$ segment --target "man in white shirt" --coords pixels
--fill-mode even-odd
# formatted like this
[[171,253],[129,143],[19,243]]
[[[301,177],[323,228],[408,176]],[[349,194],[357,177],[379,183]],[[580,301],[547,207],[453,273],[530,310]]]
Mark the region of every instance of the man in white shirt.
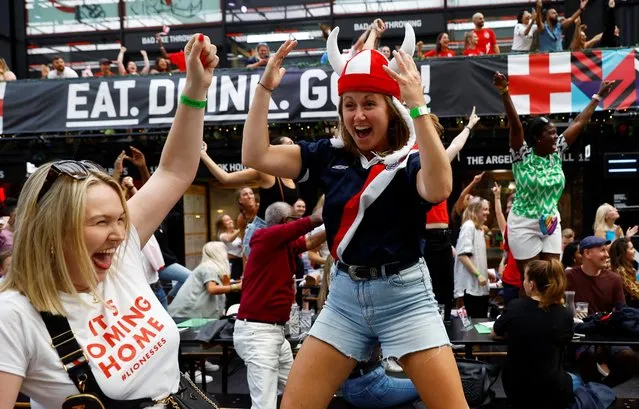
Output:
[[515,25],[513,37],[512,51],[517,52],[529,52],[531,48],[533,40],[533,36],[536,31],[536,26],[534,23],[536,17],[526,10],[524,9],[519,12],[517,19],[517,24]]
[[52,60],[52,65],[54,69],[50,71],[48,75],[48,79],[65,78],[78,78],[78,74],[74,70],[70,68],[65,66],[64,60],[59,56],[54,56]]

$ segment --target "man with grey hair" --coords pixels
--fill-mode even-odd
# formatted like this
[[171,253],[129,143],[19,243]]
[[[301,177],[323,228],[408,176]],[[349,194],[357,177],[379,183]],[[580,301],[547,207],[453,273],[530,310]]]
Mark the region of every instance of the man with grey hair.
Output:
[[285,338],[284,325],[288,321],[295,294],[295,284],[294,277],[297,255],[320,245],[326,238],[325,230],[309,236],[305,235],[323,222],[320,211],[314,213],[308,217],[300,218],[294,215],[293,207],[283,202],[277,202],[270,205],[265,211],[266,227],[256,230],[250,241],[251,249],[245,268],[242,283],[242,296],[234,332],[234,346],[238,354],[245,362],[247,369],[247,377],[252,403],[251,409],[275,409],[277,402],[277,392],[284,389],[293,360],[290,344]]
[[482,52],[487,55],[492,54],[500,54],[500,50],[496,40],[496,36],[493,30],[488,28],[484,28],[485,20],[483,14],[478,12],[473,15],[472,20],[475,26],[474,32],[478,38],[478,42],[476,47]]

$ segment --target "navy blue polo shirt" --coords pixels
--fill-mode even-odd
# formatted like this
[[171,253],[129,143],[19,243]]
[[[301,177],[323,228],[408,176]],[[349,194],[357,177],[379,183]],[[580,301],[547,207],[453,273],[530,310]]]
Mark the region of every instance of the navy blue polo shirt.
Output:
[[[421,255],[419,242],[425,221],[425,215],[432,205],[421,198],[416,187],[416,176],[421,167],[418,151],[410,155],[405,168],[398,170],[391,182],[381,194],[366,210],[363,218],[355,234],[342,255],[342,262],[353,265],[374,266],[394,262],[406,262],[418,259]],[[372,168],[366,169],[362,166],[360,159],[349,154],[343,149],[333,148],[328,138],[315,142],[300,142],[302,168],[297,183],[311,182],[316,183],[325,194],[325,204],[323,210],[323,218],[326,230],[329,249],[333,252],[334,241],[341,225],[345,206],[348,201],[363,190]]]

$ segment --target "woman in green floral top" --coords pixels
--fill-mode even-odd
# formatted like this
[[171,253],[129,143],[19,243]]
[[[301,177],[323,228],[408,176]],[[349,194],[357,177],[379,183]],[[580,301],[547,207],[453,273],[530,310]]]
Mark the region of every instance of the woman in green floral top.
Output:
[[501,94],[510,127],[509,140],[513,171],[517,189],[511,212],[508,218],[508,232],[509,246],[517,262],[520,272],[524,272],[526,265],[530,260],[559,258],[562,246],[560,218],[557,206],[565,185],[565,178],[562,167],[562,154],[574,142],[585,127],[600,101],[610,93],[613,83],[608,81],[602,82],[599,92],[593,95],[592,100],[559,137],[556,128],[546,117],[533,118],[525,133],[508,90],[508,81],[505,75],[498,72],[494,76],[494,84]]

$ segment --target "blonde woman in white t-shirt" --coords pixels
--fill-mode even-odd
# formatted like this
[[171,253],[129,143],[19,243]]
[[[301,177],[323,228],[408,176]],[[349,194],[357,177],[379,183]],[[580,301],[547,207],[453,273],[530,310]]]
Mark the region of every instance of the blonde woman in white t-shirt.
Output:
[[475,197],[470,202],[463,215],[463,221],[456,247],[456,253],[454,271],[454,298],[463,298],[465,307],[470,317],[475,318],[487,318],[489,292],[487,280],[494,281],[496,277],[493,273],[489,273],[487,269],[487,254],[483,228],[490,213],[490,206],[488,201],[479,197]]
[[175,324],[146,283],[142,264],[141,249],[194,179],[198,166],[203,131],[204,103],[218,59],[215,46],[202,34],[192,37],[185,49],[188,69],[185,84],[172,127],[165,144],[158,169],[142,188],[127,203],[118,182],[94,164],[84,161],[58,161],[40,166],[25,184],[18,203],[12,267],[0,286],[0,409],[13,409],[19,391],[30,397],[40,408],[60,409],[67,396],[76,395],[80,392],[63,368],[40,314],[46,312],[65,315],[99,386],[104,394],[115,400],[149,398],[156,401],[154,408],[164,407],[158,401],[177,391],[180,379],[178,361],[179,334]]

